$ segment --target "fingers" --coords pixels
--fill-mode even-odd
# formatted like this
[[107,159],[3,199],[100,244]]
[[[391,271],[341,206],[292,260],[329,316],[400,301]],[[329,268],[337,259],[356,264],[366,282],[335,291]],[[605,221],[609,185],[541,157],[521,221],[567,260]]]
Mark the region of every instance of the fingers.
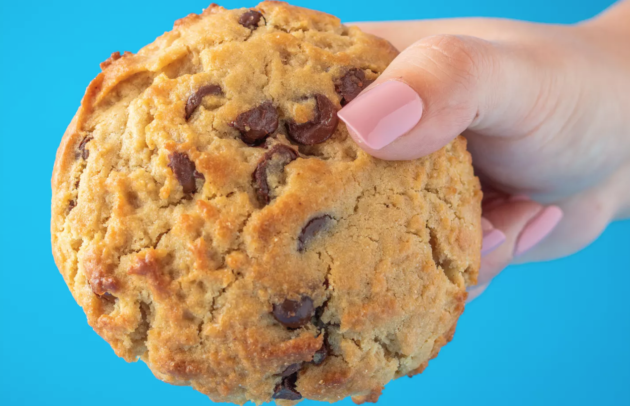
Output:
[[577,252],[595,240],[624,205],[628,196],[626,187],[630,172],[630,164],[612,176],[598,187],[586,191],[560,203],[560,207],[552,205],[545,206],[524,196],[511,196],[495,191],[485,192],[482,225],[484,235],[481,266],[477,285],[469,288],[468,302],[472,300],[483,292],[494,277],[510,264],[554,259]]
[[426,155],[439,149],[465,130],[483,130],[486,135],[502,136],[518,134],[513,131],[516,124],[526,119],[536,121],[536,117],[531,117],[532,108],[538,103],[542,84],[550,82],[545,78],[551,74],[543,64],[534,62],[535,56],[530,54],[525,47],[516,48],[471,37],[440,35],[426,38],[410,46],[397,57],[374,84],[341,110],[338,115],[347,125],[352,136],[359,145],[369,153],[381,159],[396,160],[414,159]]
[[500,230],[495,228],[490,221],[482,217],[481,221],[483,233],[482,249],[481,252],[482,257],[486,255],[495,250],[499,246],[505,242],[506,238],[505,234]]
[[[500,197],[486,201],[484,205],[484,219],[481,224],[484,229],[484,236],[481,265],[477,285],[469,289],[468,302],[479,296],[485,290],[492,279],[496,276],[515,259],[533,249],[546,239],[560,223],[563,216],[562,210],[556,206],[545,206],[520,196],[513,197]],[[502,239],[496,237],[497,233],[501,234]]]
[[468,290],[468,295],[466,300],[467,304],[471,302],[478,297],[486,290],[489,285],[489,283],[482,285],[477,285],[473,287]]
[[386,39],[397,49],[401,51],[422,38],[441,33],[431,31],[434,25],[432,20],[427,21],[403,21],[352,23],[351,25],[356,25],[364,32]]
[[564,219],[545,240],[544,244],[540,244],[526,253],[516,258],[515,263],[521,263],[554,259],[570,255],[586,247],[600,235],[609,223],[623,214],[623,210],[630,201],[630,193],[627,182],[630,178],[630,163],[621,168],[607,179],[601,182],[595,187],[586,190],[558,203],[564,213]]
[[524,254],[543,240],[557,225],[562,217],[562,211],[555,206],[544,207],[538,203],[528,200],[517,198],[502,203],[495,207],[485,208],[484,217],[488,219],[496,229],[501,230],[505,236],[505,241],[498,247],[484,256],[482,260],[482,264],[478,281],[478,285],[485,285],[503,269],[512,262],[514,258]]
[[461,35],[472,36],[493,41],[507,41],[518,37],[522,34],[531,31],[531,23],[500,19],[480,18],[461,18],[454,19],[376,22],[350,23],[359,27],[364,32],[386,39],[401,51],[423,38],[435,35]]

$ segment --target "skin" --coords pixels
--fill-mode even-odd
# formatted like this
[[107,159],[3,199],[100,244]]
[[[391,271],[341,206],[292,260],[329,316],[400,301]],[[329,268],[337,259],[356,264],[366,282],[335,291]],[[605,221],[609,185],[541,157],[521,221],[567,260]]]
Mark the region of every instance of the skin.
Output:
[[[484,187],[484,217],[505,234],[506,241],[483,258],[478,285],[470,290],[470,299],[480,294],[497,274],[509,264],[554,259],[574,253],[594,241],[611,221],[630,217],[630,23],[630,0],[618,3],[597,17],[572,26],[548,25],[506,20],[477,18],[448,20],[366,23],[357,24],[362,30],[387,39],[402,52],[377,81],[368,87],[367,91],[386,81],[399,80],[414,88],[422,100],[422,117],[414,128],[383,148],[374,151],[360,143],[367,152],[379,158],[390,160],[414,159],[436,151],[462,132],[466,136],[476,169]],[[514,254],[516,242],[528,223],[551,204],[561,208],[565,216],[543,241],[516,259]]]

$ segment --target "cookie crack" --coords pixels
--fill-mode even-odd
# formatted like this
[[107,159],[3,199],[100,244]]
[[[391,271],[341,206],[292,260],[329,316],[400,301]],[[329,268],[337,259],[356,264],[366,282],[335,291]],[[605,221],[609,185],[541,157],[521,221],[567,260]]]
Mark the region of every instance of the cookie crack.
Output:
[[152,309],[150,304],[145,301],[140,301],[139,306],[139,311],[141,316],[141,320],[135,330],[129,336],[133,346],[133,352],[136,357],[145,357],[149,350],[147,344],[148,338],[148,334],[151,328]]
[[383,341],[382,337],[376,336],[375,336],[373,341],[376,345],[380,346],[383,352],[384,356],[387,360],[394,360],[396,361],[398,365],[397,369],[399,369],[401,360],[401,358],[397,352],[391,350],[386,342]]
[[70,290],[73,291],[75,284],[75,279],[79,271],[79,254],[85,245],[87,241],[81,237],[81,243],[78,249],[74,250],[73,248],[74,254],[75,254],[73,258],[72,265],[68,279]]
[[[431,251],[433,260],[436,265],[447,277],[452,284],[457,284],[457,275],[464,277],[466,270],[470,268],[470,263],[460,271],[459,268],[439,247],[439,240],[437,230],[427,222],[425,223],[425,227],[429,232],[429,238],[428,245]],[[465,220],[458,215],[457,211],[453,209],[451,205],[436,193],[426,190],[422,192],[434,196],[447,207],[450,214],[465,226],[471,226]],[[430,201],[430,199],[425,200]]]
[[209,313],[206,317],[202,318],[200,322],[197,326],[198,336],[199,341],[198,346],[204,346],[203,328],[207,321],[212,322],[216,322],[215,317],[216,313],[221,311],[224,307],[217,307],[217,304],[220,300],[230,288],[244,277],[242,273],[231,270],[231,272],[234,277],[235,278],[231,281],[224,287],[214,296],[213,295],[212,301],[209,307]]

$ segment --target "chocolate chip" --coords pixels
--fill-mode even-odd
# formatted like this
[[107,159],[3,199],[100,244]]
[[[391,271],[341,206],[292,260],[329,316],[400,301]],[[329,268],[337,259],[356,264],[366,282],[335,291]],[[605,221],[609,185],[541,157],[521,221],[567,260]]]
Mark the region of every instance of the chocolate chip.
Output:
[[196,192],[197,188],[195,179],[204,179],[203,174],[197,172],[194,162],[191,161],[185,153],[175,152],[169,155],[170,162],[168,165],[175,175],[178,181],[181,185],[185,194],[191,194]]
[[106,292],[102,295],[100,295],[100,298],[109,303],[115,304],[114,303],[116,302],[117,298],[111,294],[107,292]]
[[258,201],[263,206],[267,205],[271,200],[269,181],[270,177],[275,177],[274,180],[277,180],[278,175],[282,174],[286,165],[297,158],[298,154],[292,149],[282,144],[278,144],[268,151],[259,162],[253,174],[254,187]]
[[278,112],[270,101],[266,101],[257,107],[240,114],[230,125],[238,130],[241,134],[241,139],[247,144],[251,146],[256,146],[262,144],[269,135],[276,131],[278,124]]
[[221,95],[222,91],[221,87],[217,85],[204,85],[191,95],[189,97],[186,104],[185,111],[185,118],[187,122],[191,116],[201,103],[204,96],[209,95]]
[[359,69],[353,68],[344,75],[335,86],[335,90],[342,98],[341,105],[344,106],[355,98],[359,93],[373,82],[373,80],[366,80],[364,71]]
[[338,123],[337,110],[334,104],[326,97],[320,94],[314,96],[316,103],[316,114],[313,120],[300,124],[290,121],[287,122],[287,131],[290,138],[303,145],[313,145],[321,143],[330,138],[336,129]]
[[297,373],[284,378],[275,388],[272,397],[274,399],[299,400],[303,397],[296,389]]
[[80,157],[85,160],[89,157],[89,150],[85,148],[87,143],[93,140],[93,136],[86,136],[80,143],[78,147]]
[[324,343],[322,347],[314,353],[311,363],[317,366],[321,365],[325,360],[327,357],[329,352],[329,348],[327,343],[325,340]]
[[155,250],[150,250],[142,256],[136,258],[127,272],[128,274],[141,276],[147,280],[153,288],[162,293],[165,293],[171,281],[171,278],[169,274],[165,272],[163,264],[157,255]]
[[254,10],[249,10],[242,15],[239,19],[239,24],[247,28],[251,29],[255,29],[257,28],[261,18],[263,18],[263,14],[258,11]]
[[333,219],[331,216],[327,215],[322,216],[313,218],[304,227],[301,232],[298,238],[298,252],[304,252],[309,242],[324,228],[328,225],[329,221]]
[[302,364],[300,363],[290,364],[282,373],[281,376],[283,377],[287,377],[296,373],[301,369]]
[[93,275],[88,275],[88,284],[95,295],[102,297],[112,291],[116,292],[119,288],[119,284],[117,280],[112,276],[106,276],[98,272]]
[[68,211],[70,211],[76,207],[76,201],[74,200],[70,200],[68,206]]
[[274,304],[273,309],[273,315],[276,319],[278,321],[286,327],[296,329],[308,323],[314,314],[314,308],[312,298],[304,296],[298,301],[286,299],[280,304]]

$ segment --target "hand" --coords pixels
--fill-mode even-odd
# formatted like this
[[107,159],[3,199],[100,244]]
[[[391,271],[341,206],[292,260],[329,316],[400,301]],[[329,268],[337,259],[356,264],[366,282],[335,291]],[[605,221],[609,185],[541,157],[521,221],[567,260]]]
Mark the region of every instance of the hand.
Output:
[[630,0],[620,3],[595,19],[573,26],[560,26],[491,19],[466,19],[358,24],[362,30],[387,39],[402,52],[379,78],[339,113],[357,143],[375,157],[390,160],[404,160],[418,158],[441,148],[462,132],[465,136],[484,190],[484,245],[479,284],[470,290],[470,298],[474,298],[486,288],[491,279],[510,263],[553,259],[574,253],[592,242],[613,219],[630,216],[630,23]]

